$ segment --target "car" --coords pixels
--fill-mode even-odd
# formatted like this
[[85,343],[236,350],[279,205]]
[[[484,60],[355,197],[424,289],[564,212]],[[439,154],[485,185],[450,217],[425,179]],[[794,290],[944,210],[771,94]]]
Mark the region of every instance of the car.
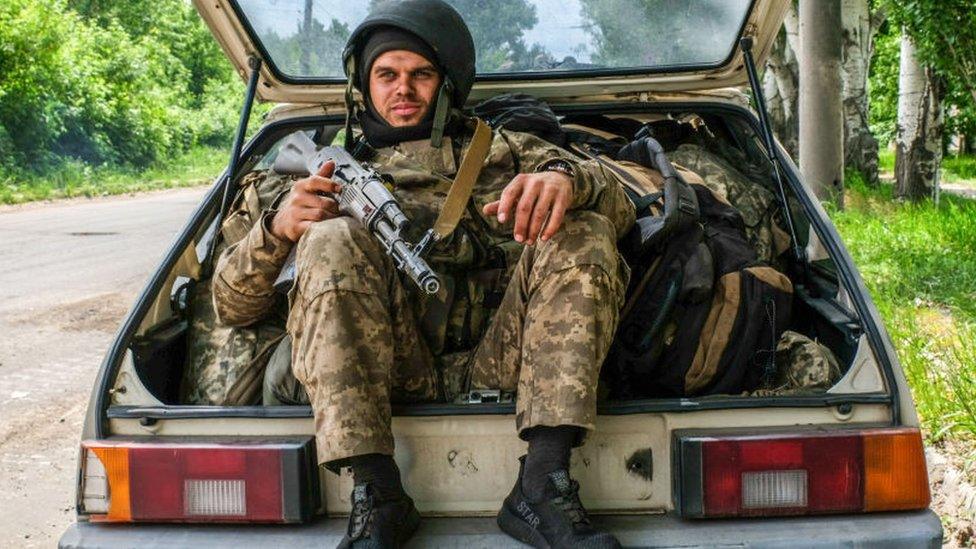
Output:
[[[788,225],[794,246],[775,259],[794,285],[791,329],[816,338],[836,356],[840,377],[822,391],[602,399],[592,440],[573,454],[572,470],[588,510],[626,546],[873,547],[941,547],[942,527],[932,509],[919,422],[906,380],[878,312],[835,228],[787,153],[771,137],[755,75],[779,31],[789,0],[569,0],[510,0],[500,3],[452,0],[473,31],[480,60],[471,105],[504,93],[521,92],[547,103],[567,127],[613,121],[624,127],[650,127],[667,152],[677,150],[691,130],[738,156],[740,164],[761,167],[751,181],[771,198],[777,223]],[[76,520],[60,538],[60,547],[183,546],[247,547],[331,545],[342,537],[350,507],[351,476],[330,472],[316,465],[312,413],[310,406],[189,404],[181,395],[196,310],[193,300],[212,272],[221,225],[246,174],[270,169],[285,137],[300,130],[319,140],[332,138],[344,126],[346,89],[339,55],[345,36],[367,14],[372,2],[308,0],[194,0],[195,6],[236,69],[249,84],[231,163],[192,215],[127,316],[101,365],[87,410],[79,449]],[[463,401],[395,406],[393,428],[405,485],[425,519],[412,546],[517,546],[498,529],[493,518],[512,483],[525,445],[514,434],[514,404],[492,393]],[[243,138],[254,99],[278,103],[246,144]],[[741,88],[750,84],[758,106],[753,111]]]

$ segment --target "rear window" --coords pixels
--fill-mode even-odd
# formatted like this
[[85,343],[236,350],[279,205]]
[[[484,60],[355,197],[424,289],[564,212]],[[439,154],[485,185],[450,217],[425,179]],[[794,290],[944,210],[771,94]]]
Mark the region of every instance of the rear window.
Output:
[[[534,74],[559,76],[569,73],[643,73],[713,67],[722,63],[731,55],[753,0],[447,0],[462,15],[471,29],[477,52],[477,69],[481,79]],[[379,0],[234,0],[235,9],[256,42],[281,76],[287,79],[327,82],[344,80],[340,54],[346,39]]]

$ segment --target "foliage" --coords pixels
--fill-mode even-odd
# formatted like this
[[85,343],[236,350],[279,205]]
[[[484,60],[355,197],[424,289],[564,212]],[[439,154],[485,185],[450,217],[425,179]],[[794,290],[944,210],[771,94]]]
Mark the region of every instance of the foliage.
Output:
[[473,38],[478,50],[477,69],[484,72],[503,70],[524,70],[537,66],[537,59],[548,57],[540,45],[526,46],[523,36],[524,32],[534,27],[538,21],[535,6],[524,0],[496,0],[488,3],[483,0],[455,0],[451,3],[458,11],[469,25]]
[[976,335],[976,216],[976,201],[945,195],[939,208],[930,201],[918,203],[892,201],[891,186],[869,189],[852,173],[847,182],[846,210],[833,212],[832,216],[862,274],[892,338],[914,394],[920,415],[931,437],[937,439],[949,433],[976,435],[976,382],[976,354],[971,343]]
[[351,32],[348,26],[333,18],[328,27],[314,17],[306,29],[304,24],[300,24],[296,32],[283,38],[272,30],[261,36],[261,40],[279,69],[288,74],[301,76],[312,75],[342,76],[341,52]]
[[965,180],[976,180],[976,156],[948,156],[943,158],[942,167],[945,173],[954,179]]
[[881,0],[893,29],[904,29],[914,41],[919,58],[923,64],[934,69],[945,80],[947,112],[952,114],[946,118],[946,133],[976,135],[976,0]]
[[228,140],[226,120],[233,120],[239,107],[210,112],[209,120],[201,120],[195,112],[205,104],[206,91],[237,79],[190,5],[182,0],[144,0],[128,3],[5,0],[0,3],[0,155],[7,172],[28,170],[36,174],[58,170],[66,158],[97,165],[145,166],[180,153],[198,143],[222,143]]
[[77,160],[66,160],[41,175],[26,173],[4,173],[4,168],[0,165],[0,204],[15,204],[32,201],[60,198],[102,196],[170,188],[197,186],[210,183],[226,164],[228,152],[226,147],[194,147],[188,151],[168,159],[165,164],[144,169],[106,165],[95,167]]
[[593,35],[596,50],[592,57],[593,62],[601,65],[620,66],[676,65],[706,61],[721,61],[730,50],[730,25],[739,20],[747,5],[740,1],[707,1],[689,2],[685,0],[581,0],[583,16],[592,22],[587,30]]
[[895,26],[885,23],[875,36],[874,51],[870,65],[869,82],[869,95],[870,99],[869,112],[870,128],[882,149],[896,138],[899,80],[900,44],[900,34]]

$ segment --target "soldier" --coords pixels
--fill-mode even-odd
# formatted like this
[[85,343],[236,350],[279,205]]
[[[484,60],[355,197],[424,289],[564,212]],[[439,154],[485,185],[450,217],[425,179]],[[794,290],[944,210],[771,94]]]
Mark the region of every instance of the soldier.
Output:
[[[516,483],[498,515],[498,524],[508,534],[539,547],[619,547],[615,538],[592,527],[567,471],[570,452],[595,425],[597,376],[613,336],[629,275],[615,244],[634,222],[634,209],[616,178],[595,162],[581,162],[568,153],[531,135],[500,130],[492,132],[490,147],[463,218],[450,237],[440,241],[428,260],[446,281],[436,298],[425,297],[401,280],[390,259],[359,223],[339,215],[336,202],[321,195],[340,191],[328,162],[317,175],[297,181],[279,209],[267,212],[242,241],[229,247],[220,257],[212,286],[217,317],[226,325],[249,325],[268,312],[274,300],[272,284],[292,247],[297,246],[297,278],[291,293],[287,328],[292,341],[292,372],[305,387],[314,413],[319,462],[334,471],[349,465],[354,477],[353,508],[341,547],[394,547],[406,541],[420,520],[411,498],[404,492],[393,454],[391,402],[429,401],[444,397],[443,380],[466,377],[465,388],[495,388],[517,392],[517,431],[529,446]],[[381,5],[351,34],[344,56],[347,78],[362,94],[366,108],[356,113],[363,139],[374,151],[371,166],[392,178],[394,194],[416,226],[431,227],[471,140],[470,121],[460,113],[474,80],[474,47],[469,31],[458,13],[440,0],[411,0]],[[464,367],[462,376],[451,375],[451,364]]]

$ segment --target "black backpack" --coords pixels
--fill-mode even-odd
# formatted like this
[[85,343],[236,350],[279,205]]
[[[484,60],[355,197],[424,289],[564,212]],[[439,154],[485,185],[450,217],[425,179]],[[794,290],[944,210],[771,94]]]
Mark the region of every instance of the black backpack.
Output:
[[659,143],[646,135],[622,148],[616,158],[659,172],[663,179],[661,188],[641,195],[631,178],[627,185],[638,210],[637,225],[620,246],[632,269],[632,279],[616,336],[601,373],[611,398],[671,397],[741,392],[755,389],[765,377],[776,375],[775,352],[779,337],[789,326],[792,302],[792,286],[787,276],[757,261],[756,252],[746,239],[744,223],[739,212],[702,185],[687,183],[668,161]]

